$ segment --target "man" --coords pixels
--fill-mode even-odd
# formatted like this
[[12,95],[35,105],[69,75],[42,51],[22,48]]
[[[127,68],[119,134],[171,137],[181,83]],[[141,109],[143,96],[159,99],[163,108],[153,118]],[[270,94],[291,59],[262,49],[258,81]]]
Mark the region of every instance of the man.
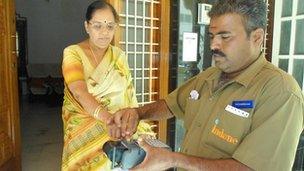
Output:
[[144,119],[158,120],[165,119],[175,116],[183,120],[186,133],[182,148],[181,153],[171,152],[164,149],[151,147],[143,141],[140,143],[147,153],[145,160],[133,170],[164,170],[172,167],[176,167],[188,170],[252,170],[290,170],[292,166],[300,133],[303,129],[303,112],[304,106],[302,93],[296,81],[290,76],[267,61],[262,53],[262,46],[266,25],[266,4],[261,0],[223,0],[213,6],[209,14],[211,18],[209,32],[211,40],[211,48],[216,67],[212,67],[194,77],[170,94],[166,99],[135,109],[124,109],[115,114],[115,122],[121,129],[122,135],[128,137],[134,132],[139,120]]

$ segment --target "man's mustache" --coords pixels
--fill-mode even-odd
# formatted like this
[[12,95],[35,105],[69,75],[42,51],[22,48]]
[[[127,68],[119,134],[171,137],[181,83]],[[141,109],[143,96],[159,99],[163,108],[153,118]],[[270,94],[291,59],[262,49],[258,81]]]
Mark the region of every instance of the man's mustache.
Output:
[[226,55],[222,52],[219,50],[211,50],[211,54],[212,56],[217,55],[217,56],[226,57]]

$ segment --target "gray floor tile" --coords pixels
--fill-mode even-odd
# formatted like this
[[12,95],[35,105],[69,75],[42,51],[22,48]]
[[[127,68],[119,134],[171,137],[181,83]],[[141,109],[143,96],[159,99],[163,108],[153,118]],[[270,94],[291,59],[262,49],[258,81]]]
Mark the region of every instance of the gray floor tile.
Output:
[[22,153],[22,171],[55,171],[60,170],[61,162],[61,156],[63,143],[61,112],[61,106],[55,107],[48,107],[43,101],[39,102],[29,103],[25,97],[20,104],[20,111],[21,131]]

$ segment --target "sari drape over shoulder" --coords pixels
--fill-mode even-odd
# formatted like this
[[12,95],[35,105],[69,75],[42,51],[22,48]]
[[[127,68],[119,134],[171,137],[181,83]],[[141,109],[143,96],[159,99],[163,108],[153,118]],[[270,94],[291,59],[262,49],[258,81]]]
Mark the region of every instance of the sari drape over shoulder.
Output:
[[[137,101],[126,57],[124,53],[118,48],[113,46],[109,46],[101,62],[96,68],[92,66],[88,58],[82,48],[78,45],[73,45],[68,47],[64,50],[63,61],[62,65],[64,78],[65,80],[64,101],[62,109],[62,117],[64,125],[64,144],[62,158],[62,170],[110,170],[111,162],[102,151],[102,147],[105,142],[110,140],[104,123],[93,118],[91,114],[88,114],[73,96],[67,87],[67,84],[77,80],[83,80],[86,82],[89,93],[91,93],[100,104],[111,113],[113,113],[120,109],[128,107],[137,107]],[[135,136],[142,133],[152,133],[150,125],[144,122],[140,122]]]

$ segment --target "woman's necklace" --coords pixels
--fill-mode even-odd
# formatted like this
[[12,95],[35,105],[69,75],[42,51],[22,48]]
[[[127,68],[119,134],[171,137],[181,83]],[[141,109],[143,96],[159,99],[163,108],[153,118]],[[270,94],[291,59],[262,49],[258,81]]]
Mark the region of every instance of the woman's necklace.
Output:
[[96,65],[98,65],[98,62],[95,54],[90,45],[89,43],[89,48],[92,54],[95,61]]

